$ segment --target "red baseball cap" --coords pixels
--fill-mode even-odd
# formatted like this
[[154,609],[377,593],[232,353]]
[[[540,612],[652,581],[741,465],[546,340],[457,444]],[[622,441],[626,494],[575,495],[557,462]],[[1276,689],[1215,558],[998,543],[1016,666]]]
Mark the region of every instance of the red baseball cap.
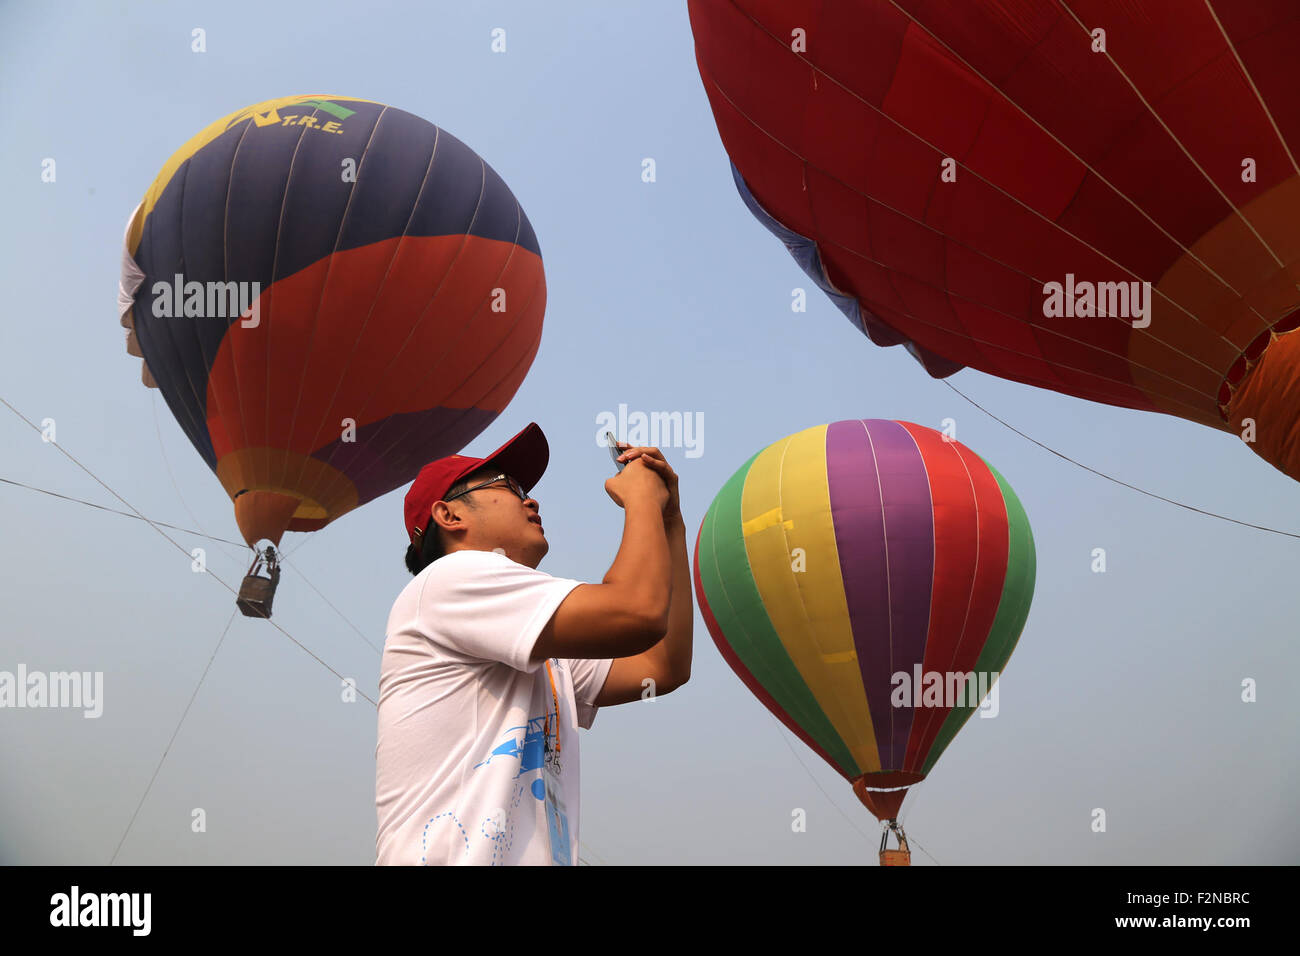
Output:
[[405,496],[404,505],[405,528],[412,544],[430,522],[432,505],[443,498],[455,484],[478,469],[489,465],[514,478],[527,493],[542,477],[549,461],[549,447],[543,432],[536,423],[531,423],[486,459],[455,455],[436,460],[423,467]]

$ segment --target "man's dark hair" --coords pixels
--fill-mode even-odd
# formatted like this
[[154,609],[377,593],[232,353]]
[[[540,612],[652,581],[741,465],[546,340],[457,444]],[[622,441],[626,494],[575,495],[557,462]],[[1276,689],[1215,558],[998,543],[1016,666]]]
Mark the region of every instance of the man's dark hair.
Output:
[[[405,564],[411,575],[418,575],[432,563],[446,554],[444,541],[441,531],[431,516],[422,535],[418,536],[415,542],[408,547],[405,557]],[[478,475],[472,474],[454,485],[447,491],[447,496],[454,495],[467,489],[472,484],[481,479]],[[465,497],[459,500],[464,501],[467,507],[473,509],[475,505],[472,499]]]

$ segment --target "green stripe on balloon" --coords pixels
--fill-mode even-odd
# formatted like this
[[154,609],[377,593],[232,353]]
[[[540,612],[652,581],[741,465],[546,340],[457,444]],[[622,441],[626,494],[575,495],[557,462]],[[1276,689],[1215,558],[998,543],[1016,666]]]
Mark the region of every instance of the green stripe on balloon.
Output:
[[[802,679],[769,619],[752,575],[742,531],[742,500],[748,471],[761,452],[753,456],[728,480],[709,508],[702,527],[698,569],[708,605],[725,640],[749,672],[777,703],[831,758],[849,779],[863,772]],[[726,586],[718,568],[727,567]]]
[[[1027,620],[1036,578],[1036,555],[1031,528],[1022,504],[1010,486],[998,471],[981,458],[1000,487],[1006,509],[1009,541],[1006,574],[995,620],[975,666],[975,673],[1001,673],[1017,643]],[[966,706],[952,709],[936,737],[920,772],[928,774],[941,754],[975,711],[975,707]]]
[[301,106],[310,106],[321,110],[335,116],[338,120],[343,120],[353,115],[355,111],[349,109],[333,102],[321,100],[310,100],[302,102]]

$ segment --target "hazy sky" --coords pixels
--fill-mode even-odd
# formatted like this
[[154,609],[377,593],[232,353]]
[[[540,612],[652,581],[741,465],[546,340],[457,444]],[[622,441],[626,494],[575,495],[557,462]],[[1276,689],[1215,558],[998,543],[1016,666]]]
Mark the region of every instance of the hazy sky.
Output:
[[[940,863],[1300,863],[1297,542],[1198,515],[1121,488],[1050,455],[972,408],[901,350],[875,348],[811,284],[738,198],[696,68],[685,3],[7,3],[0,6],[0,254],[8,299],[0,328],[0,396],[33,421],[55,420],[59,444],[151,518],[238,540],[230,502],[125,350],[115,300],[123,224],[168,155],[211,120],[266,98],[301,93],[346,94],[386,102],[439,124],[488,160],[520,200],[542,243],[549,299],[541,351],[511,406],[465,452],[484,455],[533,420],[550,438],[551,468],[536,489],[551,546],[543,571],[599,581],[619,544],[622,514],[602,492],[610,460],[595,443],[597,416],[619,408],[703,415],[702,455],[664,449],[679,474],[691,544],[713,494],[758,449],[801,428],[846,418],[899,418],[935,427],[953,417],[959,438],[1000,470],[1025,505],[1037,543],[1038,589],[1021,641],[1001,680],[999,716],[967,724],[908,806],[907,832]],[[108,863],[210,658],[212,664],[118,857],[118,863],[373,863],[375,709],[339,701],[339,680],[267,623],[235,616],[232,596],[144,523],[0,483],[0,669],[103,671],[104,713],[96,720],[71,710],[0,709],[0,862]],[[582,858],[593,863],[874,863],[879,829],[845,782],[764,710],[722,660],[697,613],[693,680],[671,697],[603,710],[583,739]],[[1167,417],[1100,406],[962,371],[950,381],[989,409],[1060,452],[1163,495],[1252,522],[1300,532],[1300,488],[1229,435]],[[404,582],[401,489],[308,536],[291,534],[274,620],[373,698],[387,611]],[[0,476],[120,508],[121,504],[0,405]],[[184,547],[206,546],[212,573],[236,584],[248,564],[243,549],[169,531]],[[808,312],[790,312],[793,287],[810,288]],[[192,28],[206,30],[207,53],[190,52]],[[492,28],[506,29],[507,53],[490,51]],[[1258,681],[1258,702],[1240,701],[1244,678]],[[1108,572],[1089,569],[1095,547],[1107,549]],[[1089,829],[1095,807],[1107,810],[1107,833]],[[57,182],[41,182],[43,159],[57,160]],[[656,159],[657,182],[641,182],[644,157]],[[794,809],[807,811],[807,832],[791,832]],[[193,809],[206,812],[207,832],[191,832]]]

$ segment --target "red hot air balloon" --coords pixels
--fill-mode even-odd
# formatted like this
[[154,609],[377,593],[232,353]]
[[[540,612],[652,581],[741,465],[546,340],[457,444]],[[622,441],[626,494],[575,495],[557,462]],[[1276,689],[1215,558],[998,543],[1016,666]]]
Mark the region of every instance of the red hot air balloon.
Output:
[[119,303],[129,352],[142,358],[144,384],[158,387],[181,427],[230,495],[244,540],[278,544],[285,530],[312,531],[409,481],[428,460],[456,453],[491,423],[516,393],[539,347],[546,295],[539,243],[520,205],[496,172],[456,137],[417,116],[379,103],[350,97],[307,95],[268,100],[224,117],[200,132],[167,161],[128,223]]
[[[881,863],[906,863],[906,841],[896,818],[907,790],[926,778],[952,739],[994,687],[1026,623],[1034,587],[1035,557],[1031,528],[1019,501],[1005,480],[975,453],[929,428],[902,421],[840,421],[800,432],[767,446],[734,474],[713,501],[702,523],[695,551],[694,583],[702,615],[722,656],[763,705],[847,780],[866,807],[888,827],[882,836]],[[901,849],[886,851],[884,839],[892,829]]]
[[1300,26],[1293,0],[1142,0],[782,0],[688,0],[699,70],[739,189],[752,212],[784,241],[803,267],[874,343],[906,346],[934,377],[965,367],[1094,401],[1170,414],[1243,435],[1257,453],[1292,477],[1300,477],[1300,334],[1300,122],[1300,92],[1293,73]]

